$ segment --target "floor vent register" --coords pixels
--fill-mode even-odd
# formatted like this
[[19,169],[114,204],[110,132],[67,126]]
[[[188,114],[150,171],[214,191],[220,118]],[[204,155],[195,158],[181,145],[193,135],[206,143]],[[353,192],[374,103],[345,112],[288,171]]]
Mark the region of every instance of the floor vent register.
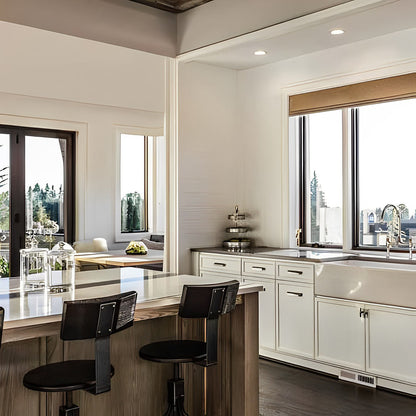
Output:
[[339,375],[339,379],[356,383],[362,385],[370,387],[376,387],[376,378],[374,377],[363,374],[342,370],[341,370]]

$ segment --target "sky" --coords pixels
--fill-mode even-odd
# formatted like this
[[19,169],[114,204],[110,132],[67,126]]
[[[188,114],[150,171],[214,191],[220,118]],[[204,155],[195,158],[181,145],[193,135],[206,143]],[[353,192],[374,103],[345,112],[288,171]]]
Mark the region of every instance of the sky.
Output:
[[[55,186],[56,190],[59,190],[59,186],[63,184],[63,162],[60,148],[58,140],[53,138],[33,137],[26,137],[26,169],[26,190],[30,184],[32,186],[38,182],[41,187],[45,187],[46,183]],[[0,134],[0,163],[0,167],[9,166],[9,136],[5,134]]]
[[124,134],[121,134],[120,168],[120,187],[121,197],[130,192],[139,192],[143,198],[144,195],[144,167],[143,163],[144,157],[144,136]]

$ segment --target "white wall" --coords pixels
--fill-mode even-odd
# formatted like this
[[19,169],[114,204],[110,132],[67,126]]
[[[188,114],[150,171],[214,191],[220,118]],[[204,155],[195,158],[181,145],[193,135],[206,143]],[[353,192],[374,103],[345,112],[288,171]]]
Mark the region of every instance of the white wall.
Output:
[[115,183],[116,161],[114,157],[116,150],[116,138],[115,131],[117,125],[148,127],[159,127],[163,125],[163,113],[149,112],[145,111],[85,104],[0,93],[0,124],[33,126],[42,128],[65,129],[77,132],[76,179],[76,239],[99,237],[106,238],[110,247],[114,247],[115,223]]
[[3,22],[0,26],[0,53],[2,57],[0,68],[0,124],[9,124],[70,130],[78,132],[77,143],[76,180],[77,238],[105,237],[111,246],[114,241],[115,223],[115,188],[116,166],[116,126],[143,127],[163,127],[165,99],[164,92],[164,78],[165,58],[137,51]]
[[289,20],[299,17],[350,1],[351,0],[298,0],[294,1],[278,0],[215,0],[178,15],[177,42],[177,50],[179,54],[218,42]]
[[241,182],[240,143],[236,134],[236,71],[218,68],[208,65],[193,63],[187,63],[179,65],[179,90],[178,185],[179,273],[191,273],[190,248],[220,245],[226,236],[224,230],[228,225],[227,214],[232,213],[235,204],[239,202],[237,196]]
[[79,38],[0,21],[0,91],[18,94],[80,102],[164,112],[164,66],[165,58],[156,55]]
[[1,20],[79,37],[154,53],[166,56],[174,57],[176,50],[176,15],[127,0],[14,0],[0,0],[0,16]]
[[416,33],[416,29],[408,30],[307,55],[254,69],[238,72],[238,119],[239,135],[244,145],[244,185],[242,200],[248,211],[255,217],[258,224],[255,234],[257,243],[272,246],[287,246],[289,242],[289,199],[289,195],[297,190],[288,186],[287,94],[324,88],[416,71],[416,54],[413,46]]

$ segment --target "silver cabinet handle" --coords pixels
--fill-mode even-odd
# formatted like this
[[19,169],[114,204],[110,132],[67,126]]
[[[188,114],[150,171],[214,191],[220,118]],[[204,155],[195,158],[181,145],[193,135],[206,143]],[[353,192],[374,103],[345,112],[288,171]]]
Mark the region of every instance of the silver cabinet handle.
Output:
[[227,265],[224,263],[214,262],[214,265],[224,267]]
[[252,270],[260,271],[264,271],[267,269],[264,267],[256,266],[252,266]]
[[292,273],[300,275],[304,274],[303,273],[303,271],[295,270],[287,270],[288,273]]
[[297,292],[287,291],[287,295],[290,296],[302,297],[303,295],[303,293],[299,292]]

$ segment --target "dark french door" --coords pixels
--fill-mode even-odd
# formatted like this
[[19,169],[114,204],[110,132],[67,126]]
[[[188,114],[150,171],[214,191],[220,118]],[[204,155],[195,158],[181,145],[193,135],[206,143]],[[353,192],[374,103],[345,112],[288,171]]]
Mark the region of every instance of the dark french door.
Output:
[[73,132],[0,125],[0,277],[13,276],[18,276],[20,272],[19,257],[19,250],[29,244],[30,240],[35,239],[39,247],[52,248],[57,242],[62,240],[70,242],[74,241],[74,218],[75,136]]

